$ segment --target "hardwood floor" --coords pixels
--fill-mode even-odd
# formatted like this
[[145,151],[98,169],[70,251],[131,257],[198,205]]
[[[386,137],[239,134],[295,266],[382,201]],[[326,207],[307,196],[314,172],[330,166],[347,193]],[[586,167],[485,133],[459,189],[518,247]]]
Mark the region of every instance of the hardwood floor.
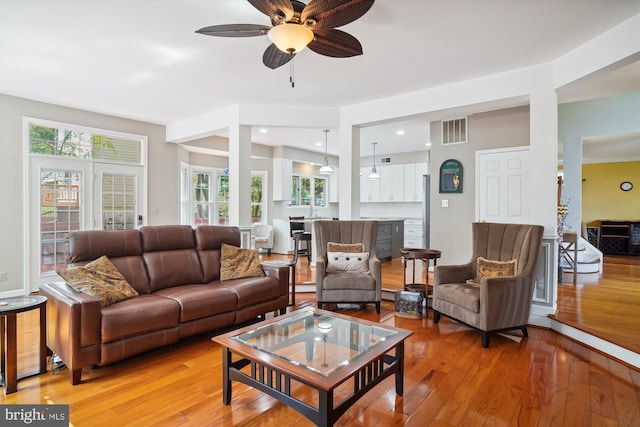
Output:
[[[383,301],[381,315],[377,315],[372,304],[365,309],[335,310],[345,314],[411,330],[415,333],[405,343],[405,396],[396,396],[393,378],[389,378],[368,393],[338,420],[337,426],[465,426],[488,425],[565,426],[640,426],[640,372],[549,330],[529,327],[529,338],[520,339],[517,331],[512,339],[502,336],[492,337],[490,349],[482,349],[479,333],[445,318],[436,326],[430,309],[427,318],[416,320],[395,317],[393,302]],[[221,386],[222,357],[220,347],[209,339],[212,334],[205,334],[108,366],[84,370],[82,384],[70,386],[68,372],[49,373],[18,381],[18,392],[6,396],[0,392],[0,404],[62,403],[70,405],[70,423],[75,426],[250,426],[313,425],[306,418],[276,400],[240,383],[234,383],[232,404],[222,405]],[[33,370],[37,363],[37,312],[19,314],[19,373]],[[402,263],[384,263],[383,274],[385,285],[402,284]],[[298,283],[313,281],[313,269],[300,260],[297,270]],[[297,293],[295,309],[315,305],[315,293]],[[348,381],[338,393],[346,394],[350,385]]]

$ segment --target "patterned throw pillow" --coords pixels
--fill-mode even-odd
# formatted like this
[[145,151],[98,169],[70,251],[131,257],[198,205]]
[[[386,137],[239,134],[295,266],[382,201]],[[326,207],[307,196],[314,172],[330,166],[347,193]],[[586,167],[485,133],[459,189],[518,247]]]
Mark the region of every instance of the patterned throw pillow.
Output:
[[499,277],[512,276],[516,275],[517,269],[517,259],[513,259],[509,261],[488,260],[482,257],[478,257],[477,262],[477,274],[475,278],[467,280],[467,283],[474,284],[480,284],[482,277]]
[[369,272],[369,252],[361,252],[357,253],[353,252],[327,252],[327,271],[333,273],[340,272],[359,273],[363,273],[365,274]]
[[249,249],[243,249],[232,245],[222,244],[221,256],[220,281],[250,277],[264,277],[265,275],[260,263],[258,251]]
[[356,253],[360,253],[364,252],[365,248],[363,243],[354,243],[350,244],[333,242],[327,242],[327,252],[333,252]]
[[57,274],[61,276],[71,287],[78,291],[95,297],[100,299],[101,307],[105,307],[110,305],[139,295],[137,291],[130,285],[124,277],[106,256],[103,256],[81,267],[73,267],[66,269],[57,271]]

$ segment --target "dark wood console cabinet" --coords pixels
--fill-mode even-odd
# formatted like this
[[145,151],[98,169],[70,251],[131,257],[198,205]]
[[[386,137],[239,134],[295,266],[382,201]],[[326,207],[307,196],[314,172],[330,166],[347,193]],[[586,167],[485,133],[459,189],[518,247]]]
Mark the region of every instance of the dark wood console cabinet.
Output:
[[599,249],[606,254],[635,255],[640,255],[640,220],[636,221],[610,220],[600,220],[600,236]]

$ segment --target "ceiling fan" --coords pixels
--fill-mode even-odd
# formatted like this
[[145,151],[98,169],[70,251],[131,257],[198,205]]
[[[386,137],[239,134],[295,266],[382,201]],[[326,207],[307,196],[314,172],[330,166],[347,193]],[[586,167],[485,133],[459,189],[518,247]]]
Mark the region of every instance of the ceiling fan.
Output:
[[277,68],[291,61],[295,55],[307,46],[313,51],[321,55],[339,58],[362,55],[362,46],[356,38],[346,32],[334,29],[354,21],[362,16],[372,7],[374,0],[311,0],[307,5],[297,0],[247,0],[250,4],[270,18],[272,26],[249,24],[233,24],[217,25],[201,28],[196,33],[213,36],[230,37],[248,37],[268,35],[272,43],[263,53],[263,64],[272,69]]

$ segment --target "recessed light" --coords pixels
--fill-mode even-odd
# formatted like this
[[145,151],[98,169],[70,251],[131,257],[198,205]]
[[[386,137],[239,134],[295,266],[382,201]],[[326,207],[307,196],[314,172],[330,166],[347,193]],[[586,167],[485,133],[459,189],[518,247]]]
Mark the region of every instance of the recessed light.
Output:
[[396,133],[398,135],[404,135],[405,131],[403,130],[397,130]]
[[425,145],[428,147],[432,146],[431,145],[431,142],[427,142]]
[[315,145],[317,146],[321,146],[324,144],[321,142],[316,142]]
[[263,128],[259,129],[259,132],[262,133],[267,133],[268,131],[267,129]]

